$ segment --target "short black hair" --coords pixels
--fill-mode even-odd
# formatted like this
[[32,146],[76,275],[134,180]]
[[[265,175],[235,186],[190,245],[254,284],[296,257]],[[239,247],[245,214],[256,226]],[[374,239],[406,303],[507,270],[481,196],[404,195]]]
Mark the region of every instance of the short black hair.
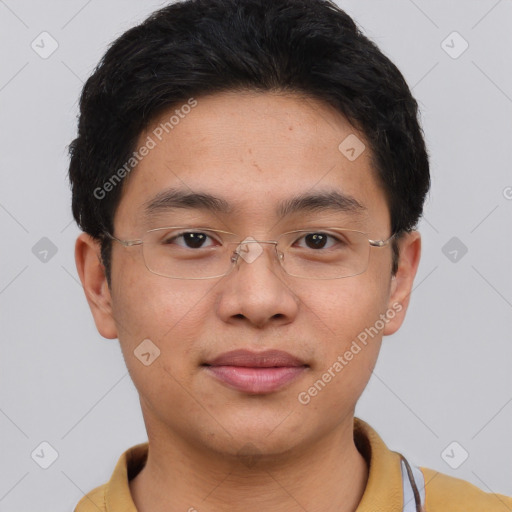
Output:
[[[70,145],[69,175],[72,189],[72,209],[75,220],[84,231],[101,241],[103,263],[110,284],[111,242],[104,234],[113,232],[113,217],[121,196],[122,185],[110,187],[107,194],[103,187],[132,156],[139,136],[151,121],[168,109],[204,95],[227,91],[289,92],[323,101],[345,116],[352,125],[363,134],[369,146],[373,167],[385,194],[391,217],[391,231],[399,236],[416,228],[430,184],[429,162],[422,131],[418,118],[418,105],[400,71],[359,29],[349,15],[329,0],[184,0],[169,5],[153,13],[141,24],[130,29],[114,41],[84,86],[81,94],[77,136]],[[396,237],[393,241],[392,275],[396,273],[399,255]]]

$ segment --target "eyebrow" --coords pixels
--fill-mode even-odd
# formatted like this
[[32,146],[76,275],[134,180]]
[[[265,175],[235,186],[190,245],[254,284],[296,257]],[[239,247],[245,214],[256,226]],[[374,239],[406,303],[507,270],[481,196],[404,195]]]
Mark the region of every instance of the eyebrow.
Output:
[[[367,212],[367,208],[353,197],[334,190],[327,190],[314,193],[305,193],[283,200],[278,204],[275,212],[278,217],[285,217],[300,212],[322,212],[327,211],[349,213],[355,216],[360,216]],[[144,204],[144,212],[147,217],[152,217],[164,212],[175,209],[189,209],[209,211],[221,214],[231,214],[235,209],[226,199],[204,192],[191,192],[180,189],[168,189],[159,193]]]

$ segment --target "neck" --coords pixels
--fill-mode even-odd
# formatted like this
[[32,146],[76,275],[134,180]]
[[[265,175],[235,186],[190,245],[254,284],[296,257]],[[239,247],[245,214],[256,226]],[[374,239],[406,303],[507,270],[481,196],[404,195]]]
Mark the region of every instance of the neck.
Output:
[[193,446],[173,436],[153,435],[148,431],[150,449],[145,467],[129,484],[134,502],[139,512],[214,512],[220,512],[238,510],[246,512],[288,512],[292,511],[325,512],[354,512],[362,498],[368,477],[367,463],[357,449],[353,437],[353,416],[349,416],[341,426],[306,446],[297,447],[287,453],[276,455],[250,455],[246,457],[232,456],[211,451],[203,446]]

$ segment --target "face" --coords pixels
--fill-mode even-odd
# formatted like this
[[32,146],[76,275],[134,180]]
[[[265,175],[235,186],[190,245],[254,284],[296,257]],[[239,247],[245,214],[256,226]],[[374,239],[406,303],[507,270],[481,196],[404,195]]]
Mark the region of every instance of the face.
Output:
[[[105,337],[118,337],[129,372],[138,391],[148,432],[168,435],[197,448],[235,454],[250,442],[262,453],[275,454],[309,444],[336,431],[350,418],[375,364],[383,334],[393,333],[402,322],[419,257],[419,236],[414,233],[401,240],[402,252],[397,278],[391,278],[392,246],[372,247],[366,272],[342,279],[303,279],[283,273],[272,244],[261,244],[261,253],[252,261],[240,258],[233,270],[223,277],[200,280],[170,279],[147,271],[140,246],[126,247],[114,241],[112,252],[112,284],[109,290],[102,276],[88,286],[88,297],[99,330]],[[337,112],[320,102],[293,95],[229,92],[196,99],[197,105],[167,132],[159,127],[173,115],[174,109],[155,121],[139,138],[139,148],[151,137],[156,143],[126,179],[114,222],[114,236],[124,240],[140,239],[147,230],[166,226],[209,227],[260,240],[276,240],[280,234],[297,229],[340,227],[362,231],[376,241],[390,237],[390,218],[385,196],[372,168],[368,148],[354,160],[339,150],[340,143],[354,134],[364,144],[364,138]],[[334,192],[359,202],[360,210],[328,206],[278,213],[278,206],[299,195],[327,194]],[[163,200],[149,213],[147,206],[170,190],[207,194],[220,198],[230,207],[225,211],[182,205],[176,208]],[[256,368],[259,353],[278,350],[289,354],[268,354],[278,368]],[[85,288],[93,258],[77,258]],[[248,361],[238,354],[216,366],[213,361],[229,351],[247,350]],[[147,366],[137,357],[143,348],[153,354],[146,357]],[[153,361],[154,345],[161,351]],[[209,238],[205,245],[216,245]]]

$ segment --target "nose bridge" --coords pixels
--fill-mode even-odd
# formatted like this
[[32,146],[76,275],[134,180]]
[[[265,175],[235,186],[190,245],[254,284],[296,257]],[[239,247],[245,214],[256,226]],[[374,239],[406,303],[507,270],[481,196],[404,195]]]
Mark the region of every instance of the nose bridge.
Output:
[[[266,246],[277,245],[277,240],[256,240],[252,237],[247,237],[246,239],[238,243],[232,254],[232,270],[236,267],[237,275],[227,279],[223,288],[219,290],[218,314],[227,322],[237,322],[244,318],[257,327],[261,327],[271,320],[280,324],[288,323],[296,316],[298,309],[298,300],[292,290],[284,282],[279,272],[280,268],[270,268],[281,266],[278,262],[272,261],[275,256],[271,254],[269,260],[265,261],[263,254]],[[244,260],[243,264],[250,263],[245,269],[240,264],[240,260]],[[269,247],[270,251],[278,252]]]
[[[260,244],[274,245],[274,249],[278,248],[277,247],[278,240],[257,240],[252,237],[247,237],[247,238],[239,242],[236,248],[232,257],[232,261],[237,263],[241,257],[246,263],[251,263],[257,259],[264,252],[263,248]],[[277,251],[275,249],[273,253],[277,256]]]

